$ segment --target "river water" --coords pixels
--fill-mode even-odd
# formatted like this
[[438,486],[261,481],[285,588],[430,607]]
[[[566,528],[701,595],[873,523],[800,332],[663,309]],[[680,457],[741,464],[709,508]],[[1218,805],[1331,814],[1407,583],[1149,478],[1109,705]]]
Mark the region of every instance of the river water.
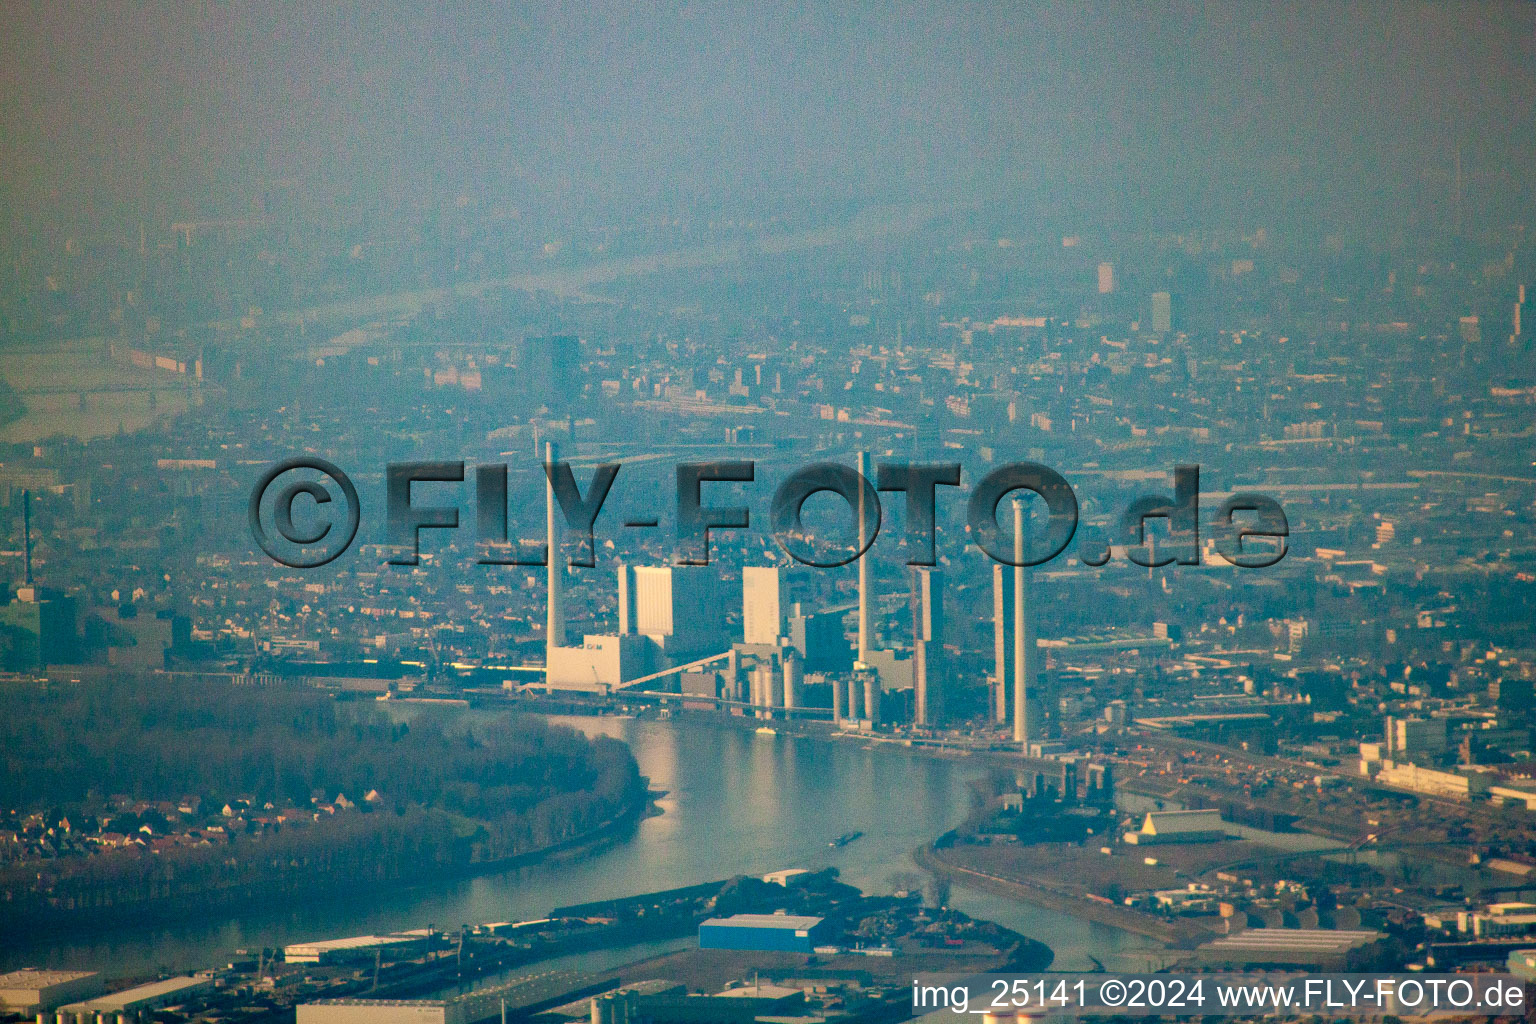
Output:
[[[179,922],[171,926],[117,930],[42,944],[25,936],[0,936],[0,966],[69,966],[119,974],[200,968],[227,961],[235,949],[433,925],[448,930],[470,923],[538,918],[554,907],[793,867],[837,867],[844,880],[871,893],[888,892],[923,875],[909,858],[912,851],[961,821],[968,808],[967,781],[983,773],[981,765],[866,747],[854,741],[758,734],[700,717],[663,720],[573,717],[557,719],[590,734],[606,734],[628,742],[653,789],[667,791],[659,803],[662,813],[639,822],[631,836],[580,858],[488,875],[278,907],[254,906],[245,914]],[[1161,961],[1154,941],[1054,912],[955,886],[950,903],[970,915],[998,922],[1052,946],[1056,969],[1092,969],[1094,957],[1112,969],[1137,969]],[[828,842],[852,830],[865,836],[838,849]]]

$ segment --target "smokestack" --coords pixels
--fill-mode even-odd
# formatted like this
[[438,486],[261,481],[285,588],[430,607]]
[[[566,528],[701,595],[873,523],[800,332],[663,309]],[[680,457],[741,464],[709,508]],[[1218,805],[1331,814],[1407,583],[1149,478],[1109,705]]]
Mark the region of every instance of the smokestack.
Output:
[[[1029,648],[1033,641],[1025,588],[1025,570],[1022,564],[1015,564],[1013,572],[1014,596],[1014,709],[1013,740],[1027,746],[1030,738],[1030,724],[1028,718],[1028,699],[1031,686]],[[1014,548],[1014,562],[1020,563],[1024,561],[1023,503],[1015,500],[1013,504]]]
[[[857,625],[858,661],[868,664],[871,647],[869,592],[869,557],[860,557],[858,561],[858,620]],[[867,519],[868,511],[865,504],[864,487],[860,485],[857,507],[857,545],[862,546],[867,535]],[[869,452],[859,452],[857,466],[859,474],[868,480],[870,472]]]
[[32,545],[30,525],[30,490],[26,488],[23,492],[24,540],[24,579],[27,586],[33,586],[32,551]]
[[1011,589],[1006,567],[1000,563],[992,565],[992,581],[994,644],[994,686],[993,701],[994,721],[999,726],[1007,724],[1008,693],[1007,689],[1010,679],[1008,668],[1011,658],[1011,651],[1008,644],[1011,614],[1008,610],[1007,596]]
[[[546,639],[548,650],[565,646],[566,630],[562,596],[563,582],[563,553],[561,545],[557,503],[552,484],[546,480],[547,543],[547,567],[548,571]],[[557,450],[554,442],[545,442],[545,462],[550,465],[557,461]]]

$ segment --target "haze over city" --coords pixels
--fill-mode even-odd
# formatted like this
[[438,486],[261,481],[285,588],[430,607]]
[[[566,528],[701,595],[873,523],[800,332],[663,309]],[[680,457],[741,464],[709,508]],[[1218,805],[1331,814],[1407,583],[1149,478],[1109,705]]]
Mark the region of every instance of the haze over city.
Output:
[[[0,1017],[46,1024],[879,1024],[953,1017],[963,992],[919,979],[974,977],[1221,979],[1234,971],[1473,977],[1523,993],[1536,975],[1536,426],[1536,256],[1536,5],[1524,3],[804,5],[65,4],[0,6]],[[806,557],[822,542],[863,557]]]

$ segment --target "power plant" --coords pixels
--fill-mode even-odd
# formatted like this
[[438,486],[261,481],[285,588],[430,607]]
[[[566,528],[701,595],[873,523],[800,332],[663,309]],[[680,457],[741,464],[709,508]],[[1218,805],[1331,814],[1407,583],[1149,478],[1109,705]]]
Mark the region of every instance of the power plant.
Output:
[[1031,701],[1037,676],[1038,655],[1027,588],[1027,570],[1022,564],[1025,555],[1023,502],[1015,501],[1012,505],[1014,566],[993,565],[994,678],[993,700],[995,720],[1000,725],[1012,724],[1012,737],[1015,742],[1027,746],[1036,733],[1032,726]]
[[[552,486],[546,480],[547,629],[544,689],[601,693],[628,692],[677,693],[685,706],[736,707],[761,720],[819,716],[847,730],[870,730],[889,723],[932,731],[945,725],[960,665],[946,651],[946,572],[934,566],[911,566],[906,573],[911,632],[882,645],[874,627],[876,609],[872,560],[867,554],[856,561],[856,600],[850,606],[809,608],[792,594],[790,565],[748,565],[741,569],[740,639],[729,641],[716,571],[709,566],[619,565],[616,571],[617,631],[583,636],[579,644],[569,642],[562,602],[564,568],[558,505]],[[994,661],[986,682],[995,722],[1011,741],[1026,749],[1044,733],[1037,691],[1038,656],[1024,566],[993,565],[991,590]],[[860,548],[870,539],[877,512],[866,506],[862,488],[853,506]],[[1024,507],[1016,500],[1011,507],[1014,561],[1024,557]],[[867,480],[874,475],[869,452],[859,452],[856,465]],[[554,442],[544,444],[544,457],[551,464],[559,457]],[[853,637],[845,633],[844,615],[855,612]]]

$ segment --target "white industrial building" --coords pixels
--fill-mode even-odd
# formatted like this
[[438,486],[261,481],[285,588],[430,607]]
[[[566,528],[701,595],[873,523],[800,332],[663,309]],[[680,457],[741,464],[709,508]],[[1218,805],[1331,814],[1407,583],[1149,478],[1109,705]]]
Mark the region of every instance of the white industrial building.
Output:
[[1536,780],[1523,779],[1507,780],[1503,783],[1490,786],[1488,793],[1490,798],[1506,805],[1523,804],[1527,810],[1536,810]]
[[298,1005],[296,1024],[465,1024],[465,1005],[456,1000],[327,999]]
[[1464,800],[1476,795],[1488,794],[1492,787],[1494,779],[1489,773],[1434,770],[1412,764],[1385,760],[1375,774],[1374,779],[1381,784],[1428,795]]
[[647,638],[636,635],[584,635],[582,645],[550,647],[547,652],[547,681],[551,688],[605,692],[619,687],[625,682],[648,674],[652,671],[651,646]]
[[1350,952],[1382,938],[1381,933],[1366,930],[1261,928],[1244,930],[1212,941],[1198,947],[1196,957],[1208,964],[1251,968],[1258,965],[1279,965],[1310,966],[1318,969],[1343,970]]
[[373,960],[380,954],[387,960],[413,955],[424,950],[430,933],[424,930],[387,935],[366,935],[291,944],[284,948],[284,960],[289,963],[307,963],[326,964]]
[[92,997],[102,991],[102,978],[96,972],[34,969],[28,968],[0,974],[0,1012],[29,1016],[54,1009],[62,1004]]
[[742,570],[743,596],[743,642],[750,645],[778,646],[780,637],[785,635],[786,612],[787,607],[783,569],[776,567],[746,566]]
[[164,1007],[179,1005],[213,988],[213,977],[200,974],[170,978],[59,1007],[58,1012],[66,1021],[72,1014],[75,1020],[93,1021],[104,1015],[123,1015],[129,1017],[145,1014]]
[[[620,566],[618,570],[618,634],[586,634],[580,645],[565,645],[563,615],[553,609],[548,617],[558,640],[546,646],[546,683],[550,688],[608,692],[638,678],[684,663],[720,643],[724,620],[718,603],[713,596],[713,576],[706,567]],[[560,601],[559,587],[550,589],[548,601]]]
[[1457,914],[1457,931],[1479,938],[1495,938],[1536,934],[1536,904],[1516,902],[1490,904],[1481,911],[1462,911]]
[[1228,833],[1217,809],[1148,812],[1140,831],[1126,833],[1123,838],[1126,843],[1134,845],[1150,845],[1174,843],[1208,842],[1224,839]]

